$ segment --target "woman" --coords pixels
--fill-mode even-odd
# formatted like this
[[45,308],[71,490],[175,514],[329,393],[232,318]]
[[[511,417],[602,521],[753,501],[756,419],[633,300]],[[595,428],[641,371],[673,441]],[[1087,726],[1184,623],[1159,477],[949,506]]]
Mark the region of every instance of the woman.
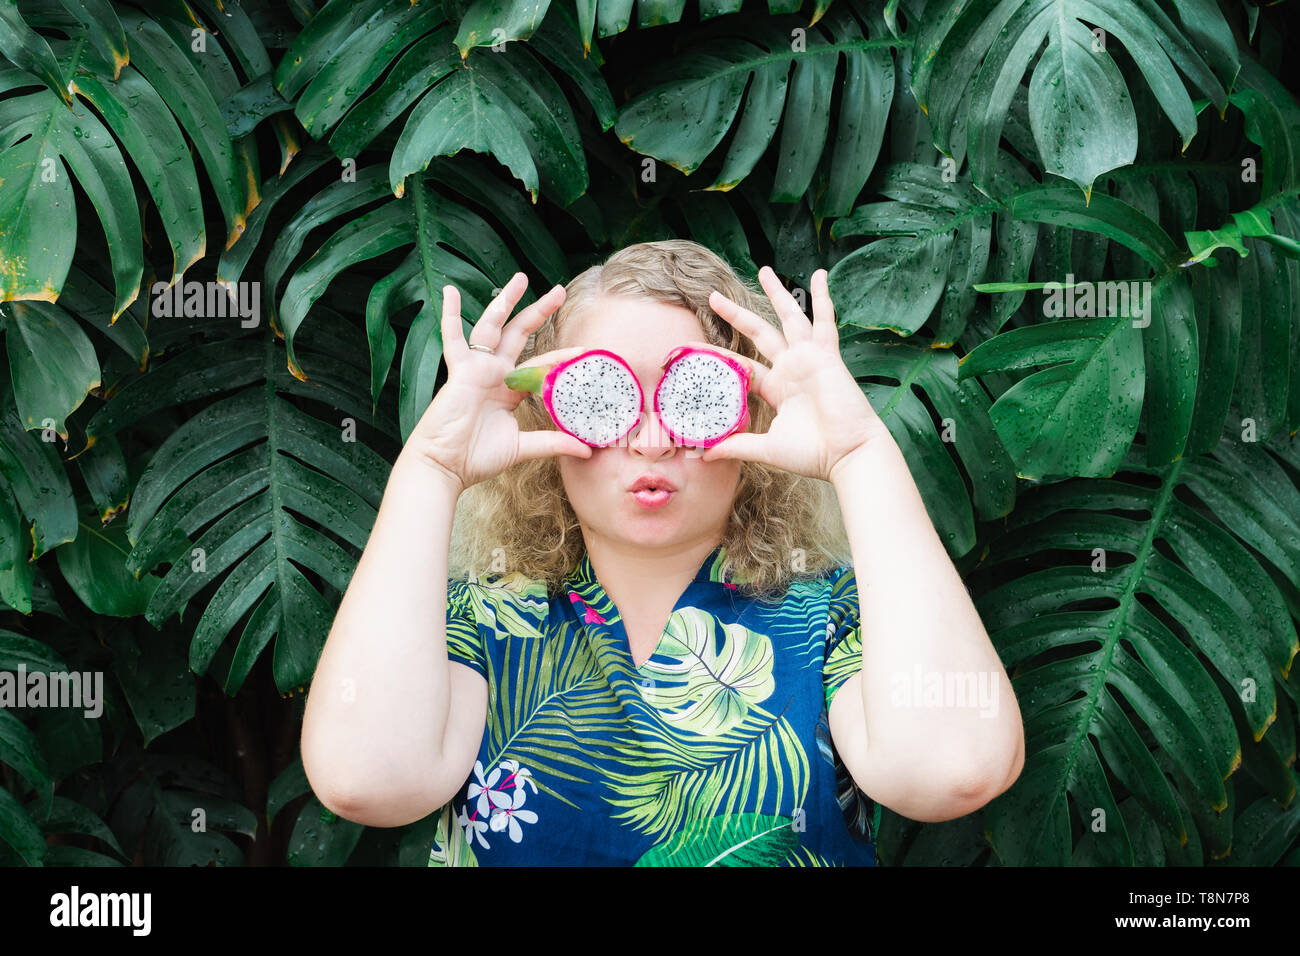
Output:
[[[1008,679],[892,438],[843,363],[824,270],[813,275],[811,322],[767,267],[758,273],[767,301],[710,251],[690,241],[671,240],[630,246],[508,319],[527,282],[517,273],[464,340],[456,289],[444,288],[442,331],[449,376],[397,458],[375,526],[322,653],[306,709],[302,745],[306,775],[324,806],[369,826],[402,826],[440,810],[429,865],[872,865],[880,805],[922,822],[968,815],[1011,786],[1023,765],[1023,729]],[[555,427],[538,399],[505,387],[504,376],[518,364],[548,366],[598,347],[620,355],[637,375],[647,406],[631,436],[616,446],[593,448]],[[749,427],[702,451],[669,440],[651,401],[666,355],[685,343],[730,356],[751,372]],[[646,474],[670,494],[637,495],[631,487]]]

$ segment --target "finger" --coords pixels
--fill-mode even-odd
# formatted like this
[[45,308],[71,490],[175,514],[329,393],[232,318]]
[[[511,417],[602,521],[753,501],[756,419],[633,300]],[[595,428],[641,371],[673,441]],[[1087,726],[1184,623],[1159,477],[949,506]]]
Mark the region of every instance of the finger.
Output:
[[471,344],[485,345],[496,350],[501,340],[501,329],[527,287],[527,277],[521,272],[516,272],[486,308],[470,333]]
[[520,405],[522,403],[530,397],[537,397],[539,401],[538,407],[541,409],[540,396],[533,396],[533,393],[512,389],[505,387],[505,395],[502,401],[508,411],[513,414]]
[[[535,356],[516,366],[514,370],[535,367],[544,367],[557,364],[568,359],[573,358],[590,350],[584,347],[570,347],[562,349],[557,349]],[[505,401],[508,409],[513,412],[525,399],[534,394],[538,402],[538,407],[542,407],[542,394],[530,392],[522,389],[516,389],[505,386],[509,396]]]
[[770,361],[774,362],[777,356],[788,347],[785,335],[769,322],[715,290],[709,295],[709,306],[721,317],[752,341],[760,353]]
[[460,311],[460,298],[458,290],[453,285],[445,285],[442,291],[443,295],[441,329],[442,344],[449,371],[457,365],[469,351],[463,332]]
[[505,327],[495,352],[513,364],[517,362],[529,338],[564,302],[566,295],[564,287],[558,284],[543,296],[518,313]]
[[688,341],[687,345],[716,352],[731,358],[736,361],[749,371],[750,379],[750,391],[758,395],[771,403],[771,400],[766,393],[768,376],[771,370],[761,363],[739,354],[726,348],[702,341]]
[[813,273],[812,280],[813,339],[820,344],[839,352],[839,339],[836,319],[828,285],[828,272],[824,269],[818,269]]
[[553,456],[564,455],[585,459],[590,458],[594,452],[592,447],[561,431],[539,430],[520,432],[516,461],[524,461]]
[[556,349],[530,357],[527,361],[518,364],[515,368],[526,368],[530,367],[555,365],[590,351],[589,347],[577,346]]
[[758,278],[781,321],[786,340],[790,343],[812,339],[812,326],[807,316],[792,295],[785,287],[771,267],[765,266],[759,270]]
[[708,462],[722,460],[745,460],[768,464],[772,464],[767,455],[768,443],[768,436],[764,433],[740,432],[705,450],[701,457],[701,461]]

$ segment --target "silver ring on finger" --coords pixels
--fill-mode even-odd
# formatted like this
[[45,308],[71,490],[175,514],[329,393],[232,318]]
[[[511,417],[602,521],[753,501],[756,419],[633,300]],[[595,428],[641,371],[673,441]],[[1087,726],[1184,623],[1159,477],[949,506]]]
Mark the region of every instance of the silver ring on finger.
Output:
[[496,354],[493,348],[477,344],[470,344],[467,348],[484,352],[488,354]]

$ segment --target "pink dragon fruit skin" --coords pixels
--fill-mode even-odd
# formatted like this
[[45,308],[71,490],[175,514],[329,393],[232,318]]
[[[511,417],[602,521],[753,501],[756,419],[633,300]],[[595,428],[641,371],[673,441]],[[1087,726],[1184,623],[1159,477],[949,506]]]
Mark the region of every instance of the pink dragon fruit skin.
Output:
[[514,370],[505,377],[505,384],[511,388],[540,393],[547,411],[558,428],[592,447],[606,447],[620,442],[640,423],[644,399],[641,387],[631,368],[615,353],[601,349],[593,349],[550,367],[530,366]]
[[748,399],[750,375],[744,366],[730,357],[710,350],[689,346],[682,346],[671,351],[663,364],[664,372],[656,388],[654,408],[666,432],[679,444],[701,448],[712,447],[734,433],[745,430],[749,422]]

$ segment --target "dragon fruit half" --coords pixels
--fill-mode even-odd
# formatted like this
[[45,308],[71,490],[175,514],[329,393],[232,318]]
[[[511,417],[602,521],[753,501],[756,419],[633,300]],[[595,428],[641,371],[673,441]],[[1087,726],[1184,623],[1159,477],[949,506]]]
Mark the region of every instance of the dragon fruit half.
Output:
[[664,372],[655,391],[654,408],[666,432],[681,445],[706,448],[717,444],[730,435],[746,428],[749,418],[747,400],[751,376],[746,368],[728,356],[689,346],[682,346],[672,351],[663,364]]
[[530,366],[513,370],[505,376],[505,384],[511,389],[540,393],[548,413],[559,429],[594,447],[603,447],[616,444],[630,433],[640,421],[643,404],[643,393],[635,374],[618,355],[597,348],[552,366]]

